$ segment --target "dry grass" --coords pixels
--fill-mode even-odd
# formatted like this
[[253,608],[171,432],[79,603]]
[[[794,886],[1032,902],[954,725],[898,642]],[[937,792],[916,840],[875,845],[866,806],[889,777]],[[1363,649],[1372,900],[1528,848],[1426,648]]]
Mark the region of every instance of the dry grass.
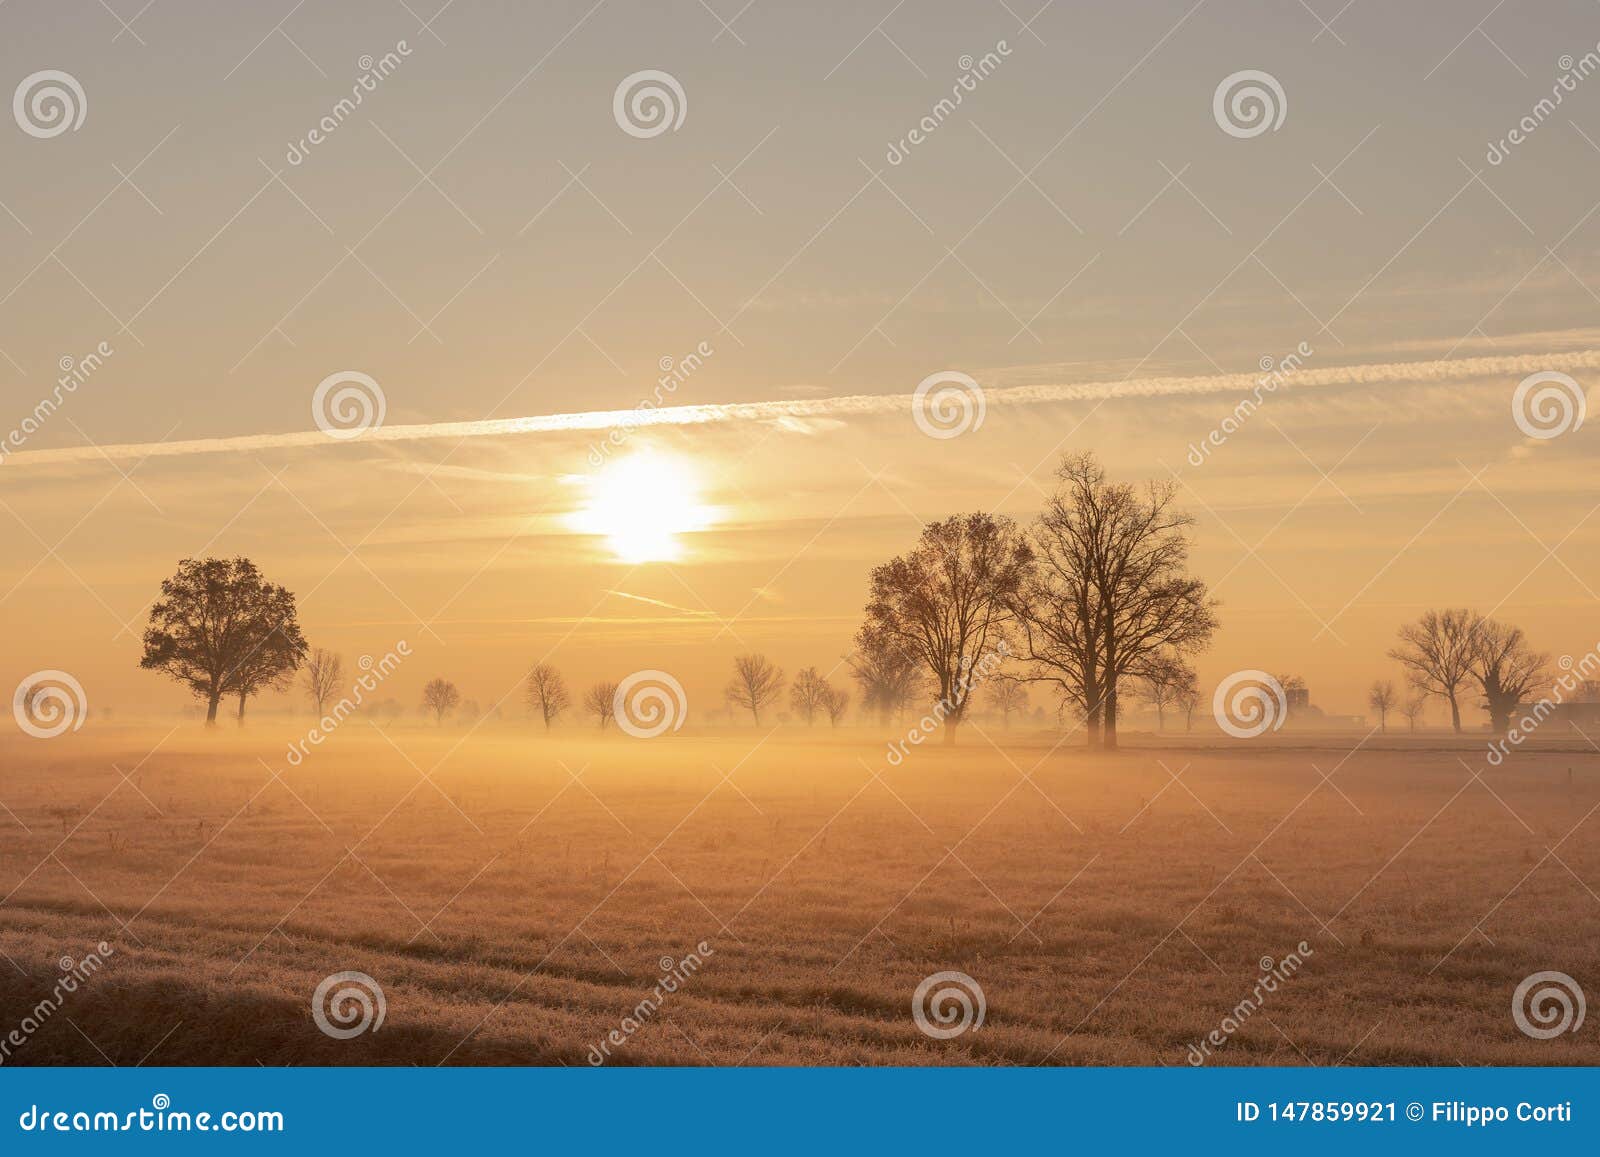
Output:
[[[107,939],[117,954],[8,1063],[578,1063],[653,988],[662,956],[682,958],[704,939],[715,954],[613,1057],[622,1064],[1175,1064],[1252,990],[1261,956],[1281,957],[1305,939],[1315,954],[1219,1052],[1213,1063],[1596,1064],[1600,1056],[1596,1027],[1546,1043],[1523,1036],[1510,1019],[1511,990],[1529,972],[1559,968],[1600,989],[1600,817],[1600,769],[1592,754],[1522,754],[1473,782],[1482,747],[1261,743],[1214,749],[1151,746],[1095,759],[1030,736],[997,749],[971,728],[958,749],[925,748],[894,769],[874,735],[734,732],[644,741],[503,729],[476,734],[350,727],[282,778],[281,725],[260,724],[247,738],[122,730],[0,745],[0,888],[0,1033],[19,1021],[54,981],[56,959]],[[988,997],[987,1025],[948,1042],[926,1038],[910,1018],[911,994],[923,976],[950,968],[971,973]],[[378,978],[389,1003],[382,1031],[336,1042],[312,1024],[310,994],[325,975],[350,968]]]

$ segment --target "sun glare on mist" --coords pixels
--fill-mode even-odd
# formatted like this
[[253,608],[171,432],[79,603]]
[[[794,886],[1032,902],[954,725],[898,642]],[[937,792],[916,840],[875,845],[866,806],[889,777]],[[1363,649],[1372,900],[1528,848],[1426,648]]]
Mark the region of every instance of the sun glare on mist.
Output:
[[590,480],[586,505],[572,518],[575,528],[585,533],[602,535],[618,560],[631,563],[677,560],[683,556],[682,534],[704,528],[711,522],[712,509],[701,503],[698,482],[691,468],[679,459],[652,453],[637,453],[610,463]]

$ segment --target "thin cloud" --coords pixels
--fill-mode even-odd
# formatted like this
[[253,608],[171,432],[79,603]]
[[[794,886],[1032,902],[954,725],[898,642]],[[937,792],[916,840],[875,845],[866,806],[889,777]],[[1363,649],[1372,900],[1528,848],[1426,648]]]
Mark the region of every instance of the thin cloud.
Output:
[[[600,431],[609,429],[753,422],[809,423],[827,419],[907,414],[914,401],[910,393],[699,405],[564,413],[472,421],[383,426],[365,431],[358,440],[364,444],[451,438],[496,437]],[[1281,386],[1287,393],[1322,388],[1385,384],[1412,385],[1474,379],[1501,379],[1511,383],[1540,370],[1576,371],[1600,368],[1600,349],[1533,354],[1328,367],[1301,366]],[[1150,398],[1240,394],[1253,390],[1262,378],[1261,373],[1190,376],[1168,376],[1118,381],[1036,384],[984,389],[987,408]],[[56,464],[343,446],[356,440],[337,440],[319,430],[210,439],[20,451],[5,457],[3,469]]]

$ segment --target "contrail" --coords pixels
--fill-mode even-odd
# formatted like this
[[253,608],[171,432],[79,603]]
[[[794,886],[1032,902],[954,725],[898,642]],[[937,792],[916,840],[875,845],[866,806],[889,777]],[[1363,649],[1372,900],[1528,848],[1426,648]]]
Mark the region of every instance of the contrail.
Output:
[[[353,442],[372,443],[607,430],[611,429],[901,414],[911,411],[912,394],[842,396],[817,399],[693,405],[564,413],[472,421],[382,426],[363,431],[358,439],[337,439],[321,430],[180,441],[16,451],[0,458],[5,470],[24,466],[334,446]],[[1600,368],[1600,349],[1570,352],[1312,368],[1303,364],[1285,377],[1279,388],[1287,390],[1392,383],[1412,385],[1455,380],[1499,378],[1510,384],[1540,370],[1574,371]],[[986,408],[1136,398],[1244,393],[1253,390],[1269,372],[984,388]]]

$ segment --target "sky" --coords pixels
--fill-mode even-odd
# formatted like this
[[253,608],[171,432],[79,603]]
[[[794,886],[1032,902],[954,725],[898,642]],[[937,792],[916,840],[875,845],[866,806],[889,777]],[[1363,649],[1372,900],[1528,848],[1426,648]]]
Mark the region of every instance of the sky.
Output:
[[[778,3],[736,0],[522,4],[381,0],[237,3],[11,0],[0,7],[0,90],[18,92],[45,69],[70,76],[71,126],[39,120],[24,98],[0,124],[0,581],[1,684],[47,668],[72,671],[96,706],[168,712],[183,694],[137,665],[142,622],[160,581],[188,554],[245,554],[298,594],[307,638],[351,657],[411,645],[398,697],[443,674],[479,703],[517,708],[520,674],[547,658],[579,685],[645,668],[671,671],[688,690],[693,718],[716,706],[734,653],[763,650],[786,668],[837,668],[860,618],[869,567],[911,546],[922,522],[972,508],[1032,519],[1063,453],[1094,450],[1119,480],[1173,479],[1196,520],[1193,566],[1220,597],[1222,630],[1198,666],[1207,686],[1240,667],[1302,674],[1326,710],[1356,714],[1400,624],[1431,605],[1469,605],[1524,626],[1543,651],[1581,655],[1599,640],[1594,421],[1534,437],[1518,384],[1544,372],[1576,407],[1600,371],[1600,55],[1600,11],[1592,4],[1149,3]],[[941,429],[915,397],[935,374],[970,406]],[[344,430],[327,402],[349,387],[374,406],[365,431]],[[634,119],[626,94],[654,83],[673,107],[665,122]],[[1255,86],[1273,107],[1261,123],[1227,104],[1238,85]],[[673,557],[644,558],[603,531],[617,520]],[[1243,397],[1261,404],[1225,431]]]

